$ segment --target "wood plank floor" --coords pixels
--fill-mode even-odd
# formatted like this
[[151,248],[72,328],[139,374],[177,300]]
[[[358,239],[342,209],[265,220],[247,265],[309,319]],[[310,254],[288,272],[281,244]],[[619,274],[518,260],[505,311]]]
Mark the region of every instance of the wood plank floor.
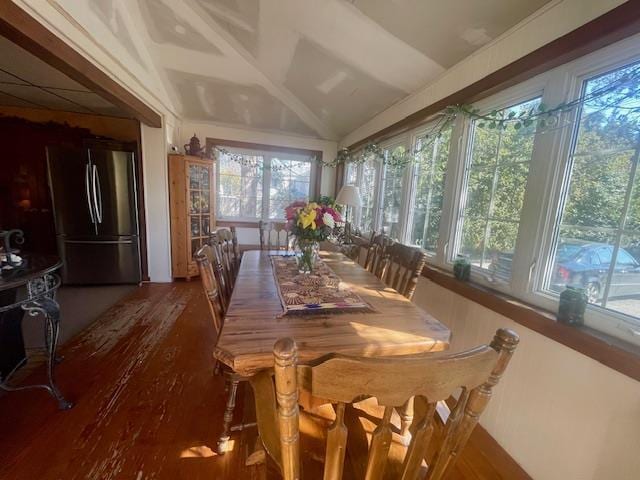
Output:
[[[46,393],[38,391],[17,392],[0,397],[0,479],[14,480],[85,479],[97,480],[124,479],[144,480],[149,479],[249,479],[265,477],[265,466],[245,467],[244,462],[255,441],[255,429],[235,434],[232,451],[220,457],[213,452],[220,429],[225,397],[222,377],[213,376],[212,351],[215,337],[199,281],[181,283],[144,285],[109,310],[90,328],[68,343],[61,353],[66,357],[57,370],[58,383],[65,395],[76,404],[71,411],[60,412]],[[468,479],[528,478],[507,458],[479,432],[465,451],[453,478]],[[236,413],[240,418],[243,413],[240,407]]]

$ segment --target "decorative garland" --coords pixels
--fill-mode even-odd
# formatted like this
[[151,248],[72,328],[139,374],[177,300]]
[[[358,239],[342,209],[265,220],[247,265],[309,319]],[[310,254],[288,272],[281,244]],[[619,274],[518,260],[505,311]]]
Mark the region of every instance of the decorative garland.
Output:
[[[231,152],[223,147],[213,146],[210,153],[219,158],[221,155],[225,155],[229,159],[245,167],[263,169],[263,162],[261,161],[251,160],[245,157],[247,155]],[[272,171],[291,171],[291,168],[285,165],[272,165],[270,167]],[[317,156],[310,156],[308,161],[318,161]]]
[[[517,130],[535,125],[539,129],[549,130],[566,127],[574,122],[570,119],[564,124],[560,124],[563,116],[585,105],[595,106],[601,108],[589,114],[594,114],[606,109],[622,109],[630,113],[640,113],[640,102],[630,107],[620,106],[620,100],[640,97],[640,67],[636,67],[622,74],[619,78],[572,101],[561,103],[551,108],[541,103],[518,113],[511,109],[495,110],[488,113],[481,113],[480,109],[469,105],[453,105],[446,108],[426,134],[421,137],[422,141],[420,148],[398,154],[390,152],[386,154],[384,149],[375,143],[369,143],[361,151],[352,153],[348,148],[342,148],[333,162],[323,162],[324,165],[334,167],[340,164],[352,163],[358,165],[370,159],[378,160],[388,167],[402,169],[415,160],[417,156],[436,141],[451,126],[458,116],[463,116],[473,121],[475,128],[497,129],[502,130],[511,127]],[[622,87],[626,87],[616,102],[608,103],[604,96]]]

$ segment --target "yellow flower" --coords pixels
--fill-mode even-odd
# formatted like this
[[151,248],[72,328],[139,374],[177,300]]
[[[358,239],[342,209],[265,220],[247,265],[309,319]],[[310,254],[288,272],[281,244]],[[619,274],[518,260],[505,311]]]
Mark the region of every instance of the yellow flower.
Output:
[[300,212],[299,217],[298,224],[302,226],[302,228],[306,228],[311,227],[312,231],[316,229],[316,221],[315,223],[316,215],[316,210],[306,211],[306,209]]

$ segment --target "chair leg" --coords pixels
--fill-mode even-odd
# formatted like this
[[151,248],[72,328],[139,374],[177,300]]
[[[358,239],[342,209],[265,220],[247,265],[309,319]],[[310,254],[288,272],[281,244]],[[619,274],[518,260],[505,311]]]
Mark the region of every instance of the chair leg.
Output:
[[232,377],[227,381],[230,383],[229,388],[227,401],[223,419],[223,431],[218,441],[217,448],[217,454],[224,454],[226,451],[230,437],[231,425],[233,418],[238,387],[240,380],[236,378]]
[[405,402],[405,403],[398,411],[401,421],[401,431],[400,433],[404,440],[408,440],[409,428],[413,422],[414,414],[414,397],[412,397]]

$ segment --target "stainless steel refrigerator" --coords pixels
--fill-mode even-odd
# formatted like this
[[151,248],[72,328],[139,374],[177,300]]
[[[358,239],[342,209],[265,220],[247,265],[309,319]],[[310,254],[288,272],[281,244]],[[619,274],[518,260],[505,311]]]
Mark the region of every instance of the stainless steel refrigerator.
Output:
[[141,279],[139,232],[134,156],[132,152],[90,148],[56,147],[47,147],[48,176],[54,211],[58,251],[63,261],[62,277],[65,284],[106,284],[139,283]]

